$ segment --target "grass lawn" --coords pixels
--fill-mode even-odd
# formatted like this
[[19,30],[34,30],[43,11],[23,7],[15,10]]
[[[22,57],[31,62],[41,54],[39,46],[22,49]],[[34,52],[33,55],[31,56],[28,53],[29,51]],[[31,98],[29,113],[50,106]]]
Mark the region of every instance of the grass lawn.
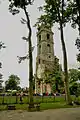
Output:
[[[76,107],[80,107],[80,106],[74,106],[66,105],[66,103],[54,102],[56,103],[41,103],[40,106],[40,110],[44,110],[53,109],[66,108]],[[28,104],[15,104],[16,108],[16,110],[27,110],[28,108]],[[3,110],[7,110],[7,105],[0,105],[0,111]]]
[[[57,96],[54,100],[54,97],[50,97],[48,96],[44,97],[36,96],[38,97],[34,97],[34,102],[41,102],[40,107],[41,110],[54,109],[61,108],[65,108],[76,107],[78,106],[74,106],[66,105],[65,98],[64,96]],[[18,96],[17,100],[17,104],[14,103],[16,103],[16,97],[14,96],[5,96],[4,99],[4,103],[6,104],[2,104],[2,102],[3,98],[1,96],[0,99],[0,110],[7,110],[7,104],[15,104],[16,107],[16,109],[27,110],[28,106],[28,103],[27,105],[28,101],[28,97],[24,96],[26,97],[23,97],[23,103],[25,104],[20,104],[20,100]],[[75,98],[73,97],[72,97],[73,99]]]
[[[34,96],[34,102],[48,103],[46,102],[50,103],[48,102],[64,102],[65,101],[65,97],[63,96],[56,96],[54,100],[54,96],[43,96],[45,97],[38,96]],[[6,104],[15,104],[16,102],[16,96],[4,96],[4,99],[3,96],[0,96],[0,104],[2,104],[4,100],[5,105]],[[23,102],[24,104],[28,103],[29,100],[27,96],[24,96],[23,98]],[[17,103],[20,103],[20,98],[18,95],[17,99]]]

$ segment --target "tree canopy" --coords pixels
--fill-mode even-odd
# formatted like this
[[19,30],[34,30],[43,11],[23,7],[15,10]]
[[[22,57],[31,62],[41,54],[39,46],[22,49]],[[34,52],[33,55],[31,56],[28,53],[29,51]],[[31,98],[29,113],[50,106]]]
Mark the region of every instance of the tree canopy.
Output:
[[[2,41],[0,41],[0,51],[1,49],[6,47]],[[3,76],[1,72],[0,75],[0,81],[3,81],[1,80]],[[0,62],[0,68],[2,68],[2,62]],[[2,82],[0,83],[1,85],[2,88]]]
[[17,90],[18,88],[19,83],[20,85],[20,78],[16,75],[13,74],[9,76],[9,78],[5,83],[5,89],[7,90],[11,89],[9,90]]
[[70,83],[78,81],[80,78],[80,71],[77,69],[69,69],[69,81]]
[[69,77],[69,85],[70,93],[74,95],[79,95],[80,93],[80,88],[79,90],[80,85],[79,80],[80,82],[80,71],[77,69],[69,69],[69,75],[68,73]]
[[75,46],[76,44],[78,51],[79,49],[79,53],[77,55],[77,61],[79,61],[80,63],[80,0],[68,0],[68,10],[70,11],[69,15],[70,17],[70,21],[72,28],[76,29],[77,28],[78,28],[79,34],[79,35],[76,40],[75,42]]

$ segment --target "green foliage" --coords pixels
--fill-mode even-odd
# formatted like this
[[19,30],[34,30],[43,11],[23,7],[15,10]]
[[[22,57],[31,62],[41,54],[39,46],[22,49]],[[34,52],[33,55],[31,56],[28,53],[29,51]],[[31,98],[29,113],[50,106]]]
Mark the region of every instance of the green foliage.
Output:
[[[0,41],[0,51],[1,49],[6,47],[2,41]],[[0,80],[1,82],[0,81],[0,86],[1,88],[0,89],[2,89],[2,80]],[[2,68],[2,63],[0,61],[0,68]],[[0,72],[0,79],[2,79],[2,75],[3,76]]]
[[80,96],[80,83],[78,83],[77,92],[77,96]]
[[71,18],[72,22],[72,26],[75,30],[76,26],[77,25],[78,25],[78,29],[80,33],[80,0],[71,0],[73,1],[69,0],[68,1],[68,10],[69,8],[71,12],[70,13]]
[[17,90],[18,88],[19,83],[20,85],[20,78],[16,75],[12,75],[8,77],[10,78],[5,82],[5,89],[7,90],[11,89],[9,90]]
[[[6,47],[2,41],[0,41],[0,51],[2,48],[6,48]],[[0,61],[0,68],[2,68],[2,63]]]
[[76,69],[69,69],[69,83],[72,83],[78,81],[80,78],[80,71]]
[[[68,4],[68,10],[69,8],[71,12],[70,13],[70,20],[72,28],[76,29],[78,25],[79,36],[80,36],[80,0],[71,0],[73,1],[69,0],[67,1],[69,1]],[[80,38],[78,37],[76,40],[75,46],[76,45],[78,50],[80,51]],[[80,63],[80,53],[78,54],[77,55],[77,61],[79,61]]]
[[75,95],[76,97],[80,96],[80,83],[75,82],[71,84],[73,85],[70,86],[70,91],[71,95]]
[[59,92],[60,91],[59,88],[64,86],[64,84],[62,80],[62,72],[59,68],[59,64],[57,64],[59,63],[55,64],[54,68],[56,68],[52,71],[45,71],[44,75],[45,77],[44,81],[47,83],[50,83],[52,87],[52,91],[55,91],[53,92],[58,91]]
[[52,89],[52,91],[56,92],[56,86],[57,85],[53,84]]
[[[79,36],[76,40],[75,46],[76,44],[77,48],[79,51],[80,52],[80,39]],[[77,55],[77,61],[80,62],[80,54],[79,52]]]
[[32,5],[33,1],[34,0],[9,0],[9,4],[10,2],[9,7],[9,11],[14,15],[19,13],[21,11],[18,9],[22,8],[20,9],[24,9],[25,6]]
[[0,72],[0,79],[2,79],[2,75],[3,76]]
[[70,69],[69,72],[69,83],[70,93],[74,95],[79,96],[80,94],[80,83],[76,82],[79,80],[80,80],[80,71],[76,69]]
[[61,0],[45,0],[45,5],[41,7],[40,6],[40,10],[44,11],[44,14],[40,16],[42,17],[38,18],[38,23],[37,21],[36,25],[41,23],[45,24],[49,23],[47,24],[50,24],[51,27],[54,23],[60,23],[60,19],[62,22],[63,26],[65,26],[67,22],[71,21],[70,20],[70,16],[71,10],[72,9],[68,8],[67,7],[68,2],[66,1],[65,3],[64,0],[63,1]]

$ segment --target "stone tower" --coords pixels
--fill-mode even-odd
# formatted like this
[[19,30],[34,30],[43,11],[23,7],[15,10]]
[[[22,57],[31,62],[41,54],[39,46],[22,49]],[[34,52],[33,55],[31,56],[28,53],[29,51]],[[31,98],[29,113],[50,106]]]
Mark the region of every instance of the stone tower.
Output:
[[36,66],[36,70],[35,85],[35,93],[43,94],[41,93],[46,92],[50,93],[51,91],[50,85],[48,83],[47,86],[45,82],[44,81],[44,73],[45,71],[49,71],[53,70],[54,66],[54,46],[53,37],[53,33],[50,27],[48,26],[42,25],[38,28],[37,37],[37,51]]

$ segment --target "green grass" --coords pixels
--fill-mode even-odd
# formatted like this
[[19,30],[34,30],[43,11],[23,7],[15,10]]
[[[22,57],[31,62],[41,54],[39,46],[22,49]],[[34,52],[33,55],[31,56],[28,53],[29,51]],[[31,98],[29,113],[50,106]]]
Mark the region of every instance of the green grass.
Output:
[[[53,101],[58,102],[60,102],[58,101],[62,102],[66,99],[65,98],[60,96],[58,97],[59,96],[55,97],[55,99],[54,101],[54,97],[44,96],[46,97],[35,96],[34,98],[34,102],[41,102],[45,103],[50,102],[55,102]],[[11,104],[9,103],[13,104],[16,103],[16,97],[14,96],[5,96],[4,99],[4,103],[7,104]],[[23,102],[24,104],[28,103],[28,97],[26,96],[23,97]],[[2,104],[3,98],[4,97],[0,96],[0,104]],[[20,103],[20,99],[18,95],[17,102],[18,103]]]
[[[74,106],[66,105],[65,98],[60,96],[57,96],[54,101],[54,97],[43,97],[43,98],[38,96],[36,97],[34,97],[34,102],[41,102],[40,107],[41,110],[54,109],[61,108],[65,108],[76,107],[78,106]],[[16,107],[16,109],[27,110],[28,106],[27,102],[28,104],[28,97],[24,96],[26,97],[23,97],[23,103],[25,104],[20,104],[20,100],[18,96],[18,102],[16,105],[15,102],[16,104],[16,97],[14,96],[10,97],[12,96],[5,96],[4,99],[4,104],[5,102],[4,106],[3,104],[0,104],[0,110],[7,110],[7,104],[15,104],[15,105]],[[0,99],[0,103],[2,103],[3,98],[1,96]],[[74,97],[71,98],[74,100]],[[80,101],[80,96],[79,99]]]
[[[40,110],[44,110],[53,109],[66,108],[76,107],[80,107],[80,106],[74,106],[66,105],[66,103],[61,103],[59,102],[55,103],[57,102],[53,103],[41,103],[40,106]],[[15,104],[16,108],[16,110],[27,110],[28,108],[28,104]],[[0,105],[0,110],[7,110],[7,105]]]
[[58,102],[56,103],[41,103],[41,107],[40,105],[41,109],[41,110],[54,109],[65,108],[69,108],[74,106],[66,105],[66,103],[62,103]]

